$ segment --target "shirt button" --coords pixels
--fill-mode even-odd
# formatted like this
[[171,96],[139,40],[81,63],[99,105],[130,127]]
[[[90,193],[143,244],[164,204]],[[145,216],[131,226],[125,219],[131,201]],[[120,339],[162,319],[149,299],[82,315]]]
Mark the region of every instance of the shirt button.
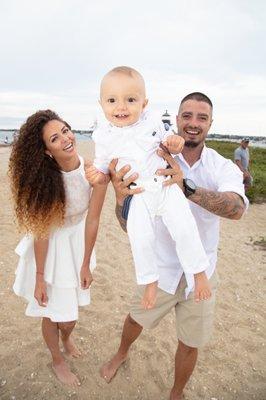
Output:
[[157,178],[154,178],[154,181],[157,182]]

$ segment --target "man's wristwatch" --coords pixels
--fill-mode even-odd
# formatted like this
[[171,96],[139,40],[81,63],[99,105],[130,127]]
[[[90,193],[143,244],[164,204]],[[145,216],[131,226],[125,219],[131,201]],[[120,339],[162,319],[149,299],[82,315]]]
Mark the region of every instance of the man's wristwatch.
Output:
[[194,194],[197,188],[197,187],[194,182],[190,179],[185,178],[184,180],[183,178],[184,193],[187,198],[191,195]]

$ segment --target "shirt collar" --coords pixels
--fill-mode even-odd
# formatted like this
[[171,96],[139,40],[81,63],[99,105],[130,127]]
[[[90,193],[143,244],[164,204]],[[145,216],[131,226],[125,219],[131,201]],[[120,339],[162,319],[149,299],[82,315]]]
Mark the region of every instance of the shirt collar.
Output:
[[207,159],[207,148],[205,144],[204,144],[199,160],[198,159],[192,167],[189,166],[189,165],[183,156],[182,153],[177,154],[177,156],[181,162],[185,163],[189,168],[193,168],[193,167],[197,166],[201,163],[203,164],[201,165],[206,165]]

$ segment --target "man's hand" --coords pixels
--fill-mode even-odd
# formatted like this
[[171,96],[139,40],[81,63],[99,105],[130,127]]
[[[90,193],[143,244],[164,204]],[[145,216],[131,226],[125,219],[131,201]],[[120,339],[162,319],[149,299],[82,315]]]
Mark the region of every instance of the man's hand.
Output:
[[195,284],[194,297],[196,302],[198,302],[204,300],[208,300],[211,296],[211,291],[210,284],[205,273],[206,272],[202,272],[194,275]]
[[170,168],[164,169],[160,169],[156,171],[156,174],[161,175],[167,176],[171,176],[171,178],[167,180],[162,185],[166,186],[174,184],[178,184],[183,191],[183,173],[179,165],[175,159],[169,154],[161,149],[158,149],[157,152],[158,155],[165,159],[165,161],[169,164]]
[[156,281],[146,285],[145,288],[144,294],[142,299],[141,304],[144,309],[152,309],[154,306],[156,302],[157,290],[158,285],[158,281]]
[[128,165],[125,166],[118,171],[116,172],[115,168],[117,164],[118,160],[114,158],[109,165],[109,169],[112,183],[115,191],[117,204],[122,207],[124,201],[127,196],[136,194],[140,193],[144,190],[143,188],[129,189],[129,185],[133,182],[138,178],[138,174],[134,173],[124,180],[123,179],[126,174],[130,171],[131,167]]
[[180,153],[183,149],[185,141],[184,140],[181,136],[175,135],[169,135],[163,143],[163,144],[168,150],[171,154],[176,154]]
[[250,178],[251,178],[251,175],[249,171],[245,170],[243,172],[243,179]]

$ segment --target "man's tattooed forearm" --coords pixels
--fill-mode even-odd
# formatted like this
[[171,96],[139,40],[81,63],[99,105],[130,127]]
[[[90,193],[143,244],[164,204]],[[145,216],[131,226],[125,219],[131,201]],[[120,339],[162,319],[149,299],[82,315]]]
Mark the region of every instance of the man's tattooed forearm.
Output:
[[210,212],[215,214],[219,216],[231,219],[236,219],[240,218],[243,213],[245,209],[244,203],[242,198],[238,194],[231,192],[218,192],[207,190],[202,188],[198,188],[195,194],[191,195],[189,198],[191,201],[202,207]]
[[120,224],[120,225],[125,232],[127,232],[127,226],[126,228],[127,222],[122,216],[122,206],[121,206],[117,204],[116,205],[115,211],[116,215],[116,216]]

